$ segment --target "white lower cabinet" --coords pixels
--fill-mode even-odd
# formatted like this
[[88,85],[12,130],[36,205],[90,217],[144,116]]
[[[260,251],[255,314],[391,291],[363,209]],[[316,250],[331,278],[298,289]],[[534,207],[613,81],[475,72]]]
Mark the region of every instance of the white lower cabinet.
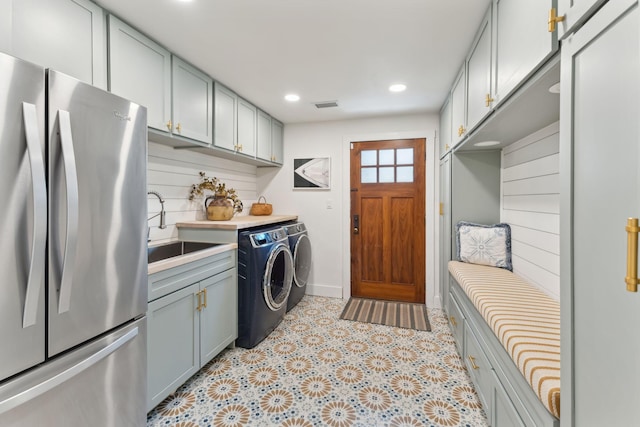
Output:
[[471,377],[478,390],[478,394],[488,419],[491,420],[491,415],[493,388],[495,381],[493,378],[494,373],[492,367],[479,342],[472,330],[470,329],[468,320],[466,320],[464,338],[465,342],[464,349],[464,362]]
[[492,381],[491,394],[492,404],[489,406],[485,406],[485,408],[491,408],[491,412],[486,411],[488,419],[493,427],[525,427],[525,423],[523,422],[516,409],[505,390],[495,372],[491,370],[490,374]]
[[199,317],[196,312],[196,293],[200,291],[197,283],[159,299],[149,304],[147,313],[148,319],[147,350],[148,348],[147,411],[149,411],[200,369],[198,352],[200,331]]
[[147,376],[147,412],[152,409],[173,392],[237,338],[237,270],[235,266],[235,251],[216,255],[184,265],[172,268],[149,276],[150,298],[157,298],[149,302],[148,308],[147,357],[148,361]]
[[449,324],[451,328],[459,354],[464,355],[464,327],[465,318],[454,296],[451,293],[448,300],[448,309],[447,311]]

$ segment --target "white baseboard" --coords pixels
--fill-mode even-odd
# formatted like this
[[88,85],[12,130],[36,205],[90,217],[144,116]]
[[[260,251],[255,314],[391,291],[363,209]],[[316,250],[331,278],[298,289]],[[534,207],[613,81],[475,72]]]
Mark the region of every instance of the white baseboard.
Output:
[[335,298],[343,298],[343,292],[342,287],[338,286],[323,285],[317,284],[307,284],[306,290],[306,294],[315,296],[319,296]]

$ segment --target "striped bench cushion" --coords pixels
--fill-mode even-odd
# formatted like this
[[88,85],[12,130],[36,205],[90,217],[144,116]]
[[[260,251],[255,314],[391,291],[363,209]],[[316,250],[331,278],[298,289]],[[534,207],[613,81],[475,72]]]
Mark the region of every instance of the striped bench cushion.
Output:
[[560,308],[559,303],[514,274],[504,269],[452,261],[449,264],[449,271],[468,296],[498,338],[545,407],[556,417],[560,418]]

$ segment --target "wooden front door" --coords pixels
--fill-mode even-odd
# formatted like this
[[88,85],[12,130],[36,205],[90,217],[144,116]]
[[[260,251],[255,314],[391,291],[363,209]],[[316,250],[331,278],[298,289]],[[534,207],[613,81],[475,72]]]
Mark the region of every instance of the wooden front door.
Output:
[[425,303],[425,139],[356,142],[352,143],[350,161],[351,169],[351,295],[357,297]]

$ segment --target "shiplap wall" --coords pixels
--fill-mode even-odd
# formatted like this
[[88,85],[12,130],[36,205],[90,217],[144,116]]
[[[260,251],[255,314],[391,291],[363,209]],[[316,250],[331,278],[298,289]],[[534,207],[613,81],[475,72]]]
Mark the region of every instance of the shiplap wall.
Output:
[[560,290],[559,265],[559,208],[560,204],[559,183],[559,123],[557,122],[504,148],[502,152],[501,221],[510,224],[512,231],[512,251],[514,272],[540,288],[558,301]]
[[[153,242],[174,239],[178,238],[178,231],[174,224],[181,221],[200,220],[205,219],[205,212],[203,206],[203,199],[189,200],[190,189],[192,184],[200,183],[199,172],[203,171],[210,177],[217,177],[226,183],[227,187],[234,188],[245,206],[242,214],[247,214],[252,203],[257,199],[256,192],[257,168],[253,166],[185,150],[175,150],[170,147],[151,142],[148,145],[148,191],[154,190],[160,193],[165,200],[166,221],[167,229],[159,229],[159,217],[149,220],[150,232],[150,237]],[[148,218],[160,212],[160,204],[156,196],[150,195],[148,199]]]

